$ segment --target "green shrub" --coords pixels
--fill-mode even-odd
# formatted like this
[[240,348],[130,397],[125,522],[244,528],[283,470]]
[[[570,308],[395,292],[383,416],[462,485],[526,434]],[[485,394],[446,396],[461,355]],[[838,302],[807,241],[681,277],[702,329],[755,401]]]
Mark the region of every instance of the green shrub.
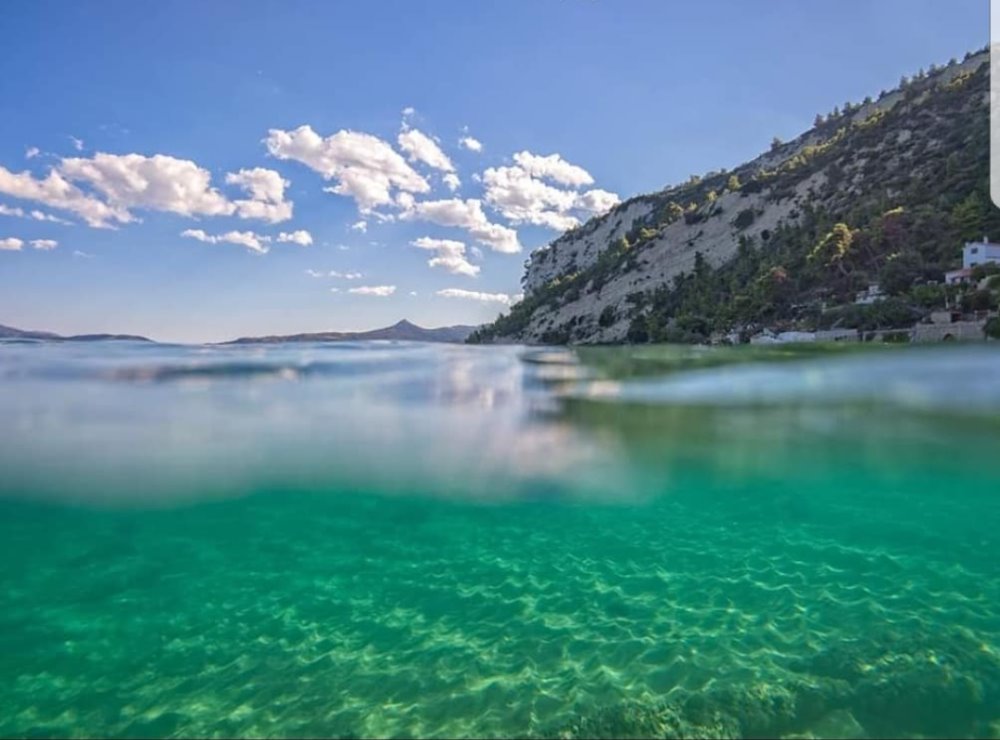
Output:
[[602,311],[599,317],[598,323],[600,327],[605,328],[614,324],[617,318],[616,311],[613,305],[607,305]]
[[985,336],[993,339],[1000,340],[1000,317],[992,317],[986,323],[983,329]]

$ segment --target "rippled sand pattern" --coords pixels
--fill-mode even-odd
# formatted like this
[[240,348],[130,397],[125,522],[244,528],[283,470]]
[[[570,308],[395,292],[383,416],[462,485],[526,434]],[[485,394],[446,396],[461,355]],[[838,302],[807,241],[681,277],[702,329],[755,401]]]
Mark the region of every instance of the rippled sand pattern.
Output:
[[877,496],[847,502],[832,489],[793,499],[758,491],[719,489],[711,497],[688,493],[634,506],[579,506],[545,503],[480,506],[337,493],[265,492],[247,499],[155,512],[80,511],[4,503],[0,533],[5,608],[0,620],[0,735],[244,736],[755,736],[997,735],[1000,724],[1000,597],[995,510],[975,518],[976,503],[919,497],[904,517]]
[[1000,353],[987,346],[949,351],[824,350],[595,349],[583,368],[567,352],[522,356],[522,349],[384,344],[218,348],[119,345],[86,347],[41,343],[0,350],[0,736],[549,737],[1000,737]]

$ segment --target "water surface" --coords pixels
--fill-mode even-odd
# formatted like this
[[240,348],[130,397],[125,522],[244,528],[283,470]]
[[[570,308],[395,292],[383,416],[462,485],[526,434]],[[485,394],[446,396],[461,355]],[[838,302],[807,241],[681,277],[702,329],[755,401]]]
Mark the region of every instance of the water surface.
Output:
[[592,736],[999,737],[1000,724],[1000,351],[991,346],[866,350],[818,347],[543,350],[388,343],[198,347],[113,343],[75,344],[0,343],[0,736]]

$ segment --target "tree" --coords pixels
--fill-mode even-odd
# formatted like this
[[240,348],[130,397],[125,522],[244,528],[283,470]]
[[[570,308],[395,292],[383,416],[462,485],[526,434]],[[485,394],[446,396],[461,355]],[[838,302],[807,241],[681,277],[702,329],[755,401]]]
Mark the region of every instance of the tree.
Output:
[[825,121],[823,114],[817,113],[813,123],[814,128],[819,127],[823,125]]
[[993,317],[986,322],[983,329],[985,336],[992,339],[1000,340],[1000,317]]
[[731,192],[735,192],[740,190],[741,184],[739,178],[735,173],[729,177],[727,184],[727,189]]
[[772,152],[778,150],[782,146],[784,142],[779,137],[775,136],[772,140],[770,148]]
[[809,254],[809,259],[815,261],[821,261],[828,266],[837,267],[843,276],[847,274],[846,264],[854,239],[854,233],[845,223],[837,223],[819,242]]

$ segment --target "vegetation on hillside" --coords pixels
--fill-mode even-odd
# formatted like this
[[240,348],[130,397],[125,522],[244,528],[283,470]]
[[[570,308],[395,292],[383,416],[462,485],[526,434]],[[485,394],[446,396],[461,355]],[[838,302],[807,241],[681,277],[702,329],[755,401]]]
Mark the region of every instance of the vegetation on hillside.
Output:
[[[653,213],[603,250],[590,267],[564,273],[528,295],[494,323],[478,330],[469,341],[487,341],[521,335],[539,309],[551,312],[589,292],[599,292],[607,282],[640,266],[639,256],[666,226],[682,218],[690,225],[717,213],[718,192],[765,193],[767,203],[791,197],[797,184],[816,173],[824,173],[819,185],[794,213],[794,218],[755,239],[743,233],[760,215],[753,207],[733,212],[731,223],[740,243],[734,258],[714,267],[698,253],[693,270],[652,291],[631,293],[624,305],[606,307],[597,317],[580,317],[549,329],[541,341],[564,344],[628,318],[628,341],[705,341],[712,333],[747,332],[764,327],[809,329],[835,327],[869,329],[909,326],[930,310],[952,304],[976,311],[996,307],[998,286],[963,293],[943,284],[943,273],[960,265],[962,244],[988,234],[1000,240],[1000,212],[989,199],[988,64],[942,84],[932,73],[920,73],[901,88],[903,101],[888,109],[849,104],[817,119],[812,141],[772,168],[713,173],[655,195]],[[889,299],[869,305],[854,305],[855,294],[876,282]],[[569,233],[550,245],[556,250]]]

